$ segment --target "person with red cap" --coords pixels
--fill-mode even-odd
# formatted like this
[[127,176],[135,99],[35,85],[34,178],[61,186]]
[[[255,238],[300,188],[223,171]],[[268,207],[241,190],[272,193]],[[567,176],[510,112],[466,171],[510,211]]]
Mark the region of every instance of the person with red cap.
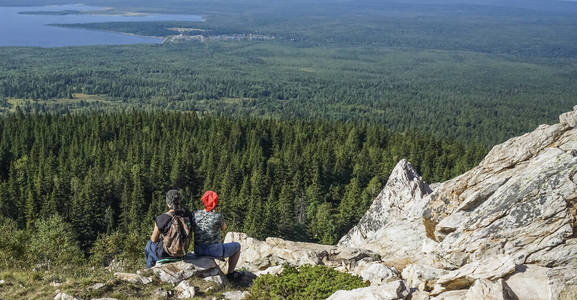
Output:
[[194,228],[194,250],[196,255],[203,256],[208,256],[223,260],[228,257],[229,259],[227,276],[230,278],[235,276],[234,270],[239,259],[240,255],[240,245],[238,242],[222,243],[221,231],[226,231],[226,225],[221,214],[214,211],[218,204],[218,194],[213,191],[206,191],[201,199],[204,205],[205,209],[196,211],[194,217],[196,225]]

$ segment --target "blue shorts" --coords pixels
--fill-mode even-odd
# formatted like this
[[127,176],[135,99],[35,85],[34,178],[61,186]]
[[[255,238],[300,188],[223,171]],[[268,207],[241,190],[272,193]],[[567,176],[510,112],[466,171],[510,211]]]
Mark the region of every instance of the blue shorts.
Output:
[[223,258],[230,257],[237,253],[241,248],[239,242],[233,242],[229,243],[223,243],[207,245],[196,245],[194,250],[196,255],[203,256],[209,256],[215,258]]

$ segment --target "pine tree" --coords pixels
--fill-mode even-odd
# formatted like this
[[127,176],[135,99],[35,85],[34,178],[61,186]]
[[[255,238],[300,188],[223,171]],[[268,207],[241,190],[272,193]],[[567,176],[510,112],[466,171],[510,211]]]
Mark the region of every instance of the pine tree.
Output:
[[31,189],[29,187],[28,191],[27,196],[25,203],[25,213],[26,225],[26,229],[31,229],[36,217],[36,205],[34,197]]

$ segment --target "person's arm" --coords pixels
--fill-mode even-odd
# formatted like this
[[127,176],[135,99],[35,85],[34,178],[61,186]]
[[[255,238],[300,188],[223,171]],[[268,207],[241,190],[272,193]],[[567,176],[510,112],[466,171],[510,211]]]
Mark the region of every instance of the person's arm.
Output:
[[152,234],[150,240],[153,242],[158,242],[159,240],[160,232],[155,222],[155,226]]
[[226,222],[225,224],[224,219],[221,213],[220,215],[219,213],[218,218],[218,223],[220,224],[220,228],[222,231],[226,231],[227,227]]

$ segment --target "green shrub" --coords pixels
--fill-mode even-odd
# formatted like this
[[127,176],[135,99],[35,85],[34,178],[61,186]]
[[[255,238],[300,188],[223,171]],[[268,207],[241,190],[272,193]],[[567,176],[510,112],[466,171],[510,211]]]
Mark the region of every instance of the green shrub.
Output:
[[31,262],[50,268],[52,266],[77,266],[85,262],[84,255],[77,245],[75,236],[70,224],[64,222],[62,218],[56,214],[46,219],[41,219],[36,222],[35,231],[32,235],[28,247],[28,255]]
[[23,230],[19,230],[15,221],[5,218],[0,218],[0,267],[4,268],[17,266],[25,264],[26,245],[25,244],[28,239],[27,233]]
[[135,232],[131,232],[124,235],[124,241],[122,254],[120,256],[120,260],[122,263],[124,268],[129,271],[133,271],[144,268],[145,266],[144,249],[148,239],[139,234]]
[[360,277],[340,272],[325,266],[302,266],[299,268],[291,267],[285,264],[283,272],[279,275],[264,275],[256,279],[250,289],[250,295],[249,299],[324,299],[338,290],[348,290],[369,286]]
[[145,266],[144,255],[144,247],[147,240],[137,233],[132,232],[124,234],[119,232],[114,232],[107,235],[100,235],[91,249],[90,263],[97,267],[107,266],[114,260],[122,263],[122,267],[127,270],[134,270],[141,269]]
[[107,235],[103,234],[98,236],[97,240],[94,242],[93,246],[90,251],[90,263],[97,267],[105,267],[109,265],[114,259],[118,259],[123,250],[124,242],[124,236],[118,232],[114,232]]

